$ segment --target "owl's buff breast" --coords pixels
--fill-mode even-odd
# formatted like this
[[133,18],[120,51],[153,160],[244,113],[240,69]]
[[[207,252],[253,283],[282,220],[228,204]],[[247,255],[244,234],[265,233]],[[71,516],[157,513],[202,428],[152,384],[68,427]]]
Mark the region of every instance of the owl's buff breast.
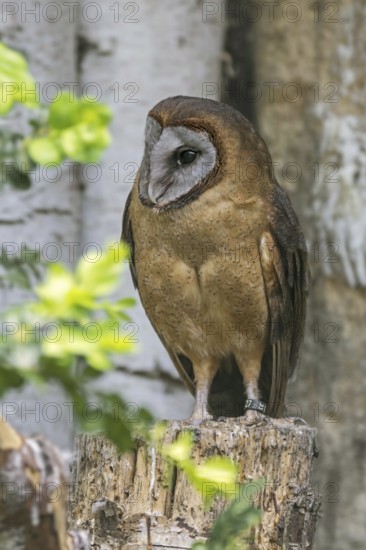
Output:
[[138,288],[145,310],[153,325],[157,325],[167,343],[173,343],[176,350],[186,354],[213,355],[219,356],[239,351],[244,352],[266,340],[268,336],[268,310],[259,256],[259,242],[266,223],[263,215],[258,215],[259,204],[244,205],[221,196],[214,189],[208,191],[197,200],[180,209],[157,213],[141,205],[137,197],[132,202],[135,222],[133,228],[136,243],[135,258],[138,276]]

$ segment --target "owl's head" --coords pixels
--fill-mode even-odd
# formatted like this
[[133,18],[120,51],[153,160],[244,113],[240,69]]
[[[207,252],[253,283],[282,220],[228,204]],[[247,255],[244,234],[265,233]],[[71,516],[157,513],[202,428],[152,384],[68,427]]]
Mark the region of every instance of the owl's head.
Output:
[[265,144],[244,116],[230,106],[216,101],[184,96],[177,96],[161,101],[148,114],[145,132],[145,149],[140,169],[138,186],[140,199],[144,205],[159,211],[181,207],[195,199],[207,189],[213,186],[226,175],[235,174],[234,164],[238,162],[247,162],[255,157],[262,163],[269,155]]

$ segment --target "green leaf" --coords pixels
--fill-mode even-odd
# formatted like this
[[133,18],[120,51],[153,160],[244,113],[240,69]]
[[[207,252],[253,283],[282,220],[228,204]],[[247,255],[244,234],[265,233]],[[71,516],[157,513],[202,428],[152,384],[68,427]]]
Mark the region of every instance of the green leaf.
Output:
[[155,423],[150,432],[150,438],[154,445],[158,447],[162,446],[161,445],[168,426],[168,422],[166,421],[159,421]]
[[11,172],[7,172],[7,180],[6,178],[7,183],[14,187],[14,188],[22,190],[26,190],[30,188],[31,184],[31,180],[29,175],[26,173],[19,170],[15,168]]
[[77,131],[77,127],[72,127],[62,131],[60,134],[60,143],[64,153],[67,157],[80,162],[84,161],[85,155],[85,145]]
[[109,108],[102,104],[96,103],[92,103],[84,99],[79,99],[69,92],[64,91],[61,95],[52,102],[49,112],[49,117],[50,137],[55,140],[61,149],[63,158],[68,157],[76,161],[84,163],[93,162],[97,162],[106,147],[110,144],[111,138],[109,131],[107,127],[111,119],[111,113]]
[[44,282],[36,287],[35,292],[40,301],[35,307],[36,311],[46,316],[63,318],[65,314],[69,314],[70,305],[72,305],[69,295],[74,285],[74,279],[72,273],[66,268],[59,264],[51,264],[47,266],[47,273]]
[[238,473],[237,467],[229,458],[223,457],[216,456],[209,458],[202,464],[196,467],[195,474],[197,480],[212,481],[225,485],[225,487],[230,486],[230,490],[235,485]]
[[75,95],[67,91],[62,91],[60,95],[54,99],[50,105],[49,112],[49,126],[56,129],[65,129],[79,123],[79,101]]
[[0,172],[1,184],[7,183],[18,189],[25,189],[29,188],[31,181],[29,174],[30,170],[34,168],[34,164],[24,147],[23,138],[20,134],[12,132],[4,128],[0,132]]
[[164,445],[163,448],[163,454],[175,462],[179,465],[185,462],[189,459],[191,454],[192,444],[193,437],[191,432],[186,431],[179,434],[178,438],[173,443]]
[[207,459],[203,464],[195,465],[186,472],[188,478],[193,485],[201,494],[205,504],[210,504],[215,494],[228,495],[232,496],[237,491],[237,483],[238,471],[237,467],[229,458],[224,457],[215,456]]
[[82,98],[80,101],[80,112],[82,121],[86,123],[90,123],[94,124],[97,123],[101,125],[106,125],[110,122],[112,118],[112,114],[110,108],[104,104],[100,103],[96,103],[91,101],[86,98]]
[[28,71],[27,63],[23,56],[0,42],[0,115],[4,115],[8,113],[16,102],[22,103],[29,108],[33,108],[39,106],[39,99],[37,87],[35,82]]
[[21,387],[24,383],[24,378],[18,370],[7,368],[1,365],[0,366],[0,397],[7,391],[11,389],[17,389]]
[[152,421],[152,416],[146,409],[136,406],[131,408],[132,403],[126,403],[120,395],[114,393],[108,394],[101,392],[97,392],[96,397],[101,404],[104,413],[102,422],[105,433],[118,447],[122,452],[133,447],[133,437],[137,435],[147,435],[147,431]]
[[131,449],[133,446],[133,441],[132,437],[131,430],[125,423],[117,421],[114,415],[108,413],[104,415],[103,422],[105,434],[117,447],[121,452]]
[[28,150],[29,154],[34,161],[42,165],[46,165],[50,163],[54,163],[59,164],[62,160],[63,156],[62,151],[58,146],[55,141],[49,137],[45,137],[43,138],[29,138],[27,141]]
[[251,528],[259,523],[261,515],[260,510],[249,505],[247,501],[243,500],[233,501],[227,509],[219,516],[214,525],[209,539],[207,545],[209,550],[222,550],[228,548],[236,548],[240,549],[245,548],[243,539],[235,544],[235,539],[241,535],[246,538],[244,534]]
[[110,293],[116,286],[119,280],[124,267],[123,259],[126,255],[126,250],[121,244],[117,256],[115,250],[110,247],[106,247],[103,251],[102,255],[93,262],[89,261],[83,257],[79,262],[76,271],[76,278],[79,283],[86,286],[91,289],[94,295],[101,296]]

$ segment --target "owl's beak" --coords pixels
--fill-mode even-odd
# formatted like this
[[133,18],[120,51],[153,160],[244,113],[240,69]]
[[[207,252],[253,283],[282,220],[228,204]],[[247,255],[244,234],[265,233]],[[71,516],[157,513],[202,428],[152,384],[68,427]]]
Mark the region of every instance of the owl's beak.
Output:
[[164,196],[167,191],[167,189],[163,189],[165,190],[163,191],[156,197],[155,196],[155,201],[152,201],[156,203],[154,204],[157,204],[162,201],[159,200]]
[[155,200],[156,203],[158,203],[160,198],[165,194],[166,190],[165,190],[157,196]]
[[157,195],[155,190],[151,189],[151,186],[149,186],[148,191],[148,196],[152,203],[157,204],[159,199],[165,192],[165,190],[164,190]]
[[156,189],[150,188],[154,186],[149,186],[148,190],[148,194],[151,201],[155,204],[159,205],[159,206],[163,203],[163,199],[167,192],[171,186],[171,182],[167,184],[157,187],[154,188]]

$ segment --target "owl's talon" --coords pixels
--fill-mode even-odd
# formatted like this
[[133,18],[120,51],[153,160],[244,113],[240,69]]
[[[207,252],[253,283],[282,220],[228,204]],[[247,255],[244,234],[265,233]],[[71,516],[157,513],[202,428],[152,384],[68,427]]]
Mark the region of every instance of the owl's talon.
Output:
[[273,427],[282,428],[286,427],[287,426],[303,425],[308,426],[308,424],[300,417],[287,417],[277,418],[265,417],[267,418],[267,422],[271,424]]
[[173,431],[177,431],[178,432],[181,428],[181,421],[177,420],[172,420],[170,423],[170,427]]
[[241,422],[249,426],[260,425],[267,425],[271,423],[271,419],[269,417],[262,413],[258,411],[252,410],[247,410],[244,415],[245,416],[240,417]]
[[292,416],[294,417],[288,416],[290,417],[286,417],[283,419],[284,421],[293,425],[303,425],[308,426],[308,423],[302,418],[298,416]]
[[187,420],[188,423],[194,426],[199,426],[204,422],[213,420],[214,418],[211,414],[207,412],[201,413],[201,411],[198,413],[193,413],[191,417]]

